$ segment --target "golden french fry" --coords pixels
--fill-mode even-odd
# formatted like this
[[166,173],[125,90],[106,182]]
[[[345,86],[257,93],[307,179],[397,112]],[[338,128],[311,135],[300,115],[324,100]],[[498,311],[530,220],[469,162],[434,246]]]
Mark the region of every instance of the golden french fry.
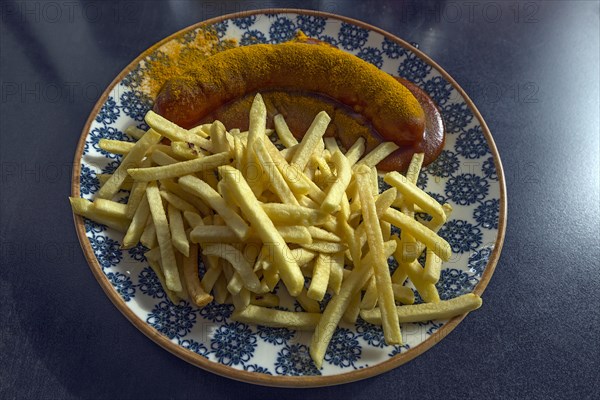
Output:
[[158,245],[155,226],[153,222],[152,215],[149,215],[148,219],[144,228],[144,230],[140,238],[140,243],[146,247],[150,249],[154,248]]
[[324,229],[314,226],[308,226],[308,233],[312,236],[313,240],[327,241],[334,242],[341,242],[341,238],[337,235]]
[[276,114],[273,119],[276,132],[283,145],[289,148],[293,146],[298,144],[298,140],[294,137],[289,128],[284,118],[281,114]]
[[130,223],[129,219],[117,216],[112,216],[98,213],[95,208],[93,203],[86,199],[73,197],[69,197],[69,199],[73,212],[78,215],[82,216],[121,232],[126,232]]
[[198,210],[191,204],[174,194],[165,190],[160,190],[160,194],[162,198],[177,209],[181,211],[198,212]]
[[300,206],[294,206],[289,204],[271,203],[265,203],[260,205],[267,215],[275,224],[286,223],[292,225],[303,225],[311,227],[315,225],[322,225],[328,219],[328,215],[323,211]]
[[319,254],[315,262],[311,282],[307,294],[308,298],[318,301],[323,300],[329,281],[332,261],[331,259],[331,255],[325,254]]
[[189,255],[183,259],[183,267],[184,277],[190,298],[198,307],[203,307],[212,301],[213,297],[209,294],[205,292],[201,285],[198,274],[198,245],[192,244],[189,249]]
[[369,186],[369,180],[370,168],[365,165],[359,165],[356,170],[356,177],[360,199],[363,209],[363,217],[368,244],[370,252],[375,254],[373,268],[377,286],[378,295],[378,302],[381,308],[384,334],[385,340],[388,345],[402,343],[402,338],[397,316],[394,309],[395,305],[390,274],[387,259],[384,255],[384,246],[383,238],[377,215],[375,201]]
[[373,309],[377,305],[378,297],[376,282],[376,278],[371,278],[368,283],[366,291],[364,295],[360,304],[360,309]]
[[156,150],[151,153],[151,158],[154,163],[159,166],[165,166],[175,164],[177,164],[179,161],[164,152],[160,150]]
[[[402,323],[427,321],[430,320],[443,320],[452,318],[469,312],[477,309],[483,304],[481,299],[477,294],[470,293],[449,300],[441,301],[437,303],[426,303],[410,305],[405,305],[396,307],[399,320]],[[360,314],[365,321],[374,324],[379,324],[381,321],[381,315],[379,307],[371,310],[362,310]]]
[[304,287],[300,294],[296,296],[296,299],[301,306],[306,312],[315,313],[320,312],[320,305],[316,300],[312,299],[307,296],[307,289]]
[[438,282],[440,277],[442,260],[430,249],[427,249],[426,254],[426,258],[425,267],[423,271],[423,281],[434,284]]
[[176,207],[169,203],[167,206],[168,220],[171,234],[172,242],[173,246],[183,255],[188,258],[189,255],[189,249],[190,245],[187,238],[184,227],[183,223],[183,219],[180,211]]
[[205,152],[193,143],[189,143],[177,141],[175,142],[171,142],[171,147],[174,154],[183,159],[190,160],[203,157]]
[[119,218],[127,218],[126,204],[120,203],[110,200],[99,198],[93,202],[96,212],[103,215],[108,216]]
[[397,284],[392,284],[393,291],[395,300],[404,304],[410,305],[414,303],[415,298],[413,290],[408,287]]
[[383,160],[399,148],[400,147],[393,142],[384,142],[380,144],[358,162],[357,165],[365,165],[371,168],[376,167],[379,162]]
[[219,166],[227,164],[231,162],[231,158],[229,153],[224,152],[209,156],[162,166],[143,168],[131,168],[126,171],[136,180],[144,181],[159,180],[187,175],[198,172],[212,170]]
[[[126,178],[121,185],[120,190],[132,190],[134,181],[130,176],[127,176]],[[98,179],[101,187],[112,177],[112,174],[106,174],[100,173],[96,175]]]
[[364,153],[365,149],[365,140],[362,136],[356,140],[356,141],[348,150],[345,155],[347,158],[350,165],[351,166],[355,165]]
[[250,300],[250,304],[257,306],[266,307],[275,307],[279,306],[280,302],[279,298],[277,295],[270,293],[265,293],[263,294],[256,294],[252,296]]
[[321,253],[330,253],[328,254],[335,253],[344,252],[347,248],[346,244],[340,243],[321,241],[313,241],[312,243],[302,244],[302,247],[308,250]]
[[101,149],[110,153],[124,155],[128,153],[134,147],[135,143],[117,140],[105,139],[100,139],[98,144]]
[[134,139],[138,140],[147,132],[141,129],[140,129],[133,125],[126,127],[125,132],[126,134]]
[[286,328],[296,330],[313,330],[318,323],[321,317],[321,313],[292,312],[266,308],[257,306],[251,304],[242,311],[235,311],[232,315],[232,319],[239,322],[255,324],[276,328]]
[[409,201],[419,206],[433,217],[445,222],[446,218],[443,208],[437,201],[398,172],[393,171],[386,174],[384,178],[385,182],[398,189],[398,196],[402,196],[403,201]]
[[213,152],[228,152],[231,150],[228,143],[227,138],[227,133],[224,125],[219,121],[215,121],[212,125],[210,130],[211,134],[211,141],[214,142],[213,147]]
[[337,210],[351,178],[352,173],[350,164],[345,156],[339,151],[338,151],[332,155],[332,159],[336,167],[337,174],[337,178],[334,183],[330,186],[326,197],[321,205],[321,209],[326,212],[331,213]]
[[346,310],[343,315],[342,319],[347,323],[353,325],[356,323],[360,310],[360,306],[361,300],[360,289],[353,297],[350,302]]
[[182,287],[177,266],[175,255],[172,244],[169,226],[158,188],[155,182],[150,182],[146,190],[147,199],[149,204],[152,218],[156,232],[157,239],[161,254],[161,264],[166,281],[167,288],[176,292],[182,291]]
[[412,158],[407,171],[406,176],[407,180],[412,183],[416,185],[417,183],[424,159],[424,153],[415,153]]
[[322,145],[322,138],[331,119],[326,112],[322,111],[316,116],[308,130],[303,137],[291,160],[291,164],[295,164],[300,170],[304,170],[311,156],[319,144],[320,142]]
[[142,234],[146,225],[150,212],[149,205],[145,193],[135,212],[125,236],[121,247],[125,249],[131,248],[137,244],[140,240]]

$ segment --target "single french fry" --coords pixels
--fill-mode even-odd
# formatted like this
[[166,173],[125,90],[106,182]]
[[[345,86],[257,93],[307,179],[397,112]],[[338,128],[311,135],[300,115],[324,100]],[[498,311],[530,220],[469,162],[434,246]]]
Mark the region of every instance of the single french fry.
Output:
[[308,227],[308,231],[314,240],[326,241],[335,242],[341,242],[341,238],[337,235],[324,229],[312,225]]
[[250,304],[257,306],[266,307],[276,307],[280,305],[280,300],[278,296],[272,293],[265,293],[263,294],[254,294],[250,300]]
[[315,262],[311,282],[307,294],[308,298],[318,301],[322,301],[323,299],[328,285],[332,262],[330,254],[319,254]]
[[395,300],[401,303],[409,305],[414,303],[415,298],[413,290],[411,288],[397,284],[392,284],[393,291]]
[[332,291],[335,295],[339,293],[344,275],[344,253],[342,252],[331,255],[330,274],[328,284],[328,289]]
[[211,140],[213,143],[213,152],[228,152],[231,150],[228,143],[227,139],[227,135],[225,127],[220,121],[214,121],[211,127]]
[[152,215],[149,215],[148,219],[144,228],[144,230],[140,238],[140,243],[149,249],[154,248],[158,245],[155,226],[153,222]]
[[426,258],[425,267],[423,273],[423,280],[426,282],[435,284],[439,281],[441,270],[442,260],[436,255],[434,251],[428,248],[426,252]]
[[397,316],[394,310],[395,304],[387,259],[384,255],[384,251],[383,238],[377,215],[375,201],[369,186],[370,175],[370,168],[365,165],[359,165],[356,170],[356,177],[360,199],[363,209],[362,213],[370,252],[375,254],[373,268],[377,286],[378,295],[378,302],[382,312],[383,327],[385,340],[388,345],[402,343],[402,338]]
[[171,239],[170,231],[160,194],[155,182],[149,182],[146,193],[154,226],[156,230],[156,234],[161,253],[161,264],[166,281],[167,288],[176,292],[182,291],[182,287],[178,272],[177,265]]
[[171,147],[174,154],[183,159],[190,160],[203,157],[205,155],[202,149],[201,149],[193,143],[189,143],[185,142],[176,141],[171,143]]
[[250,227],[248,225],[224,200],[220,195],[205,182],[193,176],[189,175],[179,179],[179,185],[185,190],[199,197],[211,207],[220,215],[224,218],[226,223],[236,234],[240,239],[244,239],[248,236]]
[[213,287],[212,291],[214,296],[214,300],[219,304],[225,304],[229,295],[227,287],[227,280],[222,272],[217,278]]
[[338,143],[336,138],[332,136],[328,137],[324,137],[323,140],[326,149],[332,154],[336,151],[340,150]]
[[113,173],[109,179],[100,189],[96,195],[96,199],[112,199],[120,189],[124,181],[128,175],[128,170],[139,165],[147,151],[151,146],[159,142],[161,135],[153,130],[149,130],[141,139],[136,142],[134,146],[123,159],[121,163]]
[[252,304],[241,311],[235,310],[232,315],[232,319],[239,322],[254,324],[275,328],[286,328],[294,330],[313,330],[318,323],[321,317],[321,313],[294,312],[271,309],[257,306]]
[[292,296],[298,295],[302,289],[304,281],[301,271],[297,263],[284,255],[289,252],[289,248],[275,227],[262,208],[240,171],[228,166],[223,166],[218,168],[221,176],[239,201],[239,205],[243,213],[256,231],[263,242],[272,245],[274,260],[278,266],[279,273],[288,290]]
[[[145,190],[148,182],[134,181],[127,203],[126,208],[126,214],[127,218],[133,218],[137,208],[141,202],[143,197],[145,197]],[[145,160],[142,163],[143,166],[146,162]],[[150,162],[148,159],[148,166]]]
[[175,164],[176,164],[180,161],[160,150],[156,150],[151,153],[151,158],[154,163],[159,166],[165,166]]
[[169,203],[167,206],[168,218],[169,226],[171,234],[172,242],[173,246],[183,255],[187,258],[189,255],[189,249],[190,245],[186,235],[183,223],[183,219],[180,210],[176,208],[176,207]]
[[337,174],[337,178],[334,183],[330,186],[326,197],[321,205],[321,209],[326,212],[331,213],[337,210],[342,199],[342,195],[344,194],[349,183],[352,175],[351,167],[346,157],[339,151],[338,151],[332,155],[332,159],[336,167]]
[[315,300],[308,297],[307,294],[307,289],[305,288],[304,287],[300,294],[295,297],[298,302],[306,312],[312,312],[316,313],[320,312],[320,307],[319,303]]
[[[211,268],[207,268],[205,273],[201,281],[201,285],[205,292],[210,293],[212,290],[217,280],[221,274],[222,270],[220,267],[216,266]],[[209,258],[214,258],[216,257],[210,256]]]
[[321,253],[330,253],[328,254],[335,253],[344,252],[347,248],[346,244],[340,243],[321,241],[313,241],[312,243],[302,244],[302,247],[308,250]]
[[125,250],[134,246],[139,242],[147,221],[150,214],[150,210],[145,193],[141,201],[136,210],[125,236],[121,247]]
[[120,203],[110,200],[99,198],[94,201],[93,203],[96,213],[111,217],[127,219],[126,204]]
[[361,299],[360,290],[353,296],[347,308],[342,317],[345,322],[352,325],[356,323],[360,310]]
[[328,216],[325,212],[322,211],[300,206],[294,206],[289,204],[271,203],[264,203],[260,205],[267,215],[275,224],[284,223],[294,225],[303,225],[311,227],[317,225],[322,225],[327,220]]
[[169,204],[181,211],[198,212],[198,210],[191,204],[174,194],[165,190],[160,190],[160,194],[163,199]]
[[311,156],[319,144],[320,142],[322,145],[322,138],[331,119],[327,113],[323,111],[316,116],[311,125],[303,137],[298,148],[294,153],[291,163],[296,165],[300,170],[304,170]]
[[229,153],[224,152],[209,156],[162,166],[143,168],[131,168],[126,171],[136,180],[147,181],[178,177],[194,173],[211,170],[222,165],[228,164],[231,160]]
[[407,171],[406,176],[407,180],[416,186],[424,159],[424,153],[415,153],[412,158]]
[[[441,301],[437,303],[426,303],[410,305],[405,305],[396,307],[399,320],[401,323],[418,322],[432,320],[443,320],[452,318],[472,311],[478,309],[482,303],[481,299],[477,294],[469,293],[449,300]],[[377,325],[381,323],[381,315],[379,307],[371,310],[363,310],[360,314],[365,321]]]
[[353,145],[348,150],[345,155],[350,165],[351,166],[355,165],[365,152],[365,140],[363,137],[359,137]]
[[402,196],[404,202],[409,201],[417,205],[435,218],[445,222],[446,218],[443,208],[437,201],[398,172],[394,171],[386,174],[384,178],[384,181],[398,189],[398,196]]
[[213,297],[209,294],[205,292],[201,285],[198,274],[198,245],[192,244],[189,249],[189,255],[183,259],[183,267],[184,277],[190,298],[198,307],[203,307],[212,301]]
[[298,144],[298,140],[294,137],[289,128],[284,118],[281,114],[276,114],[273,119],[276,132],[283,145],[289,148],[293,146]]
[[373,309],[377,305],[378,297],[376,282],[376,278],[371,278],[368,283],[366,291],[364,295],[360,304],[360,309]]
[[399,148],[399,146],[393,142],[384,142],[380,144],[358,162],[357,165],[365,165],[371,168],[376,167],[378,163],[385,159],[389,155]]
[[135,143],[117,140],[105,139],[100,139],[98,143],[99,147],[103,150],[110,153],[123,155],[128,154],[130,150],[134,147]]
[[86,199],[74,197],[69,197],[70,204],[74,213],[81,216],[121,232],[126,232],[130,223],[128,219],[115,216],[110,216],[98,213],[95,208],[93,203]]
[[133,125],[129,125],[125,130],[125,134],[126,134],[132,138],[138,140],[147,132],[141,129],[140,129]]
[[271,141],[267,139],[264,143],[271,158],[289,186],[294,193],[299,196],[308,194],[311,190],[310,180],[304,174],[295,164],[289,164],[287,160]]

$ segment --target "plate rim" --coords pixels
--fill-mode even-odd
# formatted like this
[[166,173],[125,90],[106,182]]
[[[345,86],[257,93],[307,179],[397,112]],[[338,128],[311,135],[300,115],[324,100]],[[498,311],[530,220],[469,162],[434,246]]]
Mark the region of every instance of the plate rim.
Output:
[[[375,376],[392,370],[424,353],[448,335],[464,319],[467,314],[454,317],[420,344],[381,363],[361,369],[335,375],[321,376],[275,376],[241,370],[215,362],[175,344],[136,315],[114,289],[103,272],[86,235],[83,217],[73,214],[74,224],[82,250],[93,275],[115,307],[139,330],[147,337],[169,352],[195,366],[224,377],[248,383],[274,387],[315,387],[330,386],[353,382]],[[499,153],[489,128],[476,106],[460,85],[440,66],[430,57],[404,40],[382,29],[362,21],[333,13],[315,10],[288,8],[269,8],[243,11],[227,14],[204,20],[183,28],[159,41],[142,52],[124,68],[111,82],[103,92],[90,112],[82,131],[75,152],[71,182],[71,196],[80,198],[81,161],[86,140],[92,123],[114,87],[142,60],[154,50],[185,32],[226,20],[260,14],[293,14],[325,17],[348,23],[381,34],[413,52],[439,72],[462,97],[481,127],[491,152],[498,177],[500,196],[498,231],[493,250],[489,257],[485,270],[472,293],[482,296],[496,268],[504,242],[507,218],[507,208],[506,187],[503,168]]]

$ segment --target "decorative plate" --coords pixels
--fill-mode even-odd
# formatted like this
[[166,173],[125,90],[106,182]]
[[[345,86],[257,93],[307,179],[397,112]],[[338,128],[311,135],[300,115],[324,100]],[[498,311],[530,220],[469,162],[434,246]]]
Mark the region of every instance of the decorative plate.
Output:
[[[76,153],[71,195],[92,199],[99,188],[98,173],[111,173],[119,163],[119,157],[100,150],[98,143],[101,138],[131,140],[123,132],[126,127],[133,124],[144,127],[143,116],[151,107],[157,88],[152,86],[152,76],[161,73],[161,66],[185,57],[193,47],[201,47],[209,54],[232,46],[256,43],[278,43],[289,40],[299,28],[308,35],[330,43],[367,61],[391,74],[403,77],[417,84],[433,98],[441,110],[447,131],[446,144],[440,157],[421,172],[418,184],[442,203],[449,202],[455,211],[440,233],[451,245],[454,257],[444,265],[438,287],[442,300],[470,292],[482,294],[492,274],[499,256],[504,236],[506,216],[506,197],[501,162],[491,135],[481,116],[467,95],[447,73],[415,47],[390,34],[361,22],[331,14],[302,10],[280,9],[245,12],[212,19],[184,29],[158,43],[143,53],[122,71],[101,96],[85,125]],[[457,326],[463,317],[403,325],[404,346],[388,346],[384,343],[382,330],[359,319],[355,326],[341,325],[334,335],[321,370],[315,368],[307,351],[312,333],[247,325],[230,320],[233,306],[212,304],[200,309],[185,301],[173,305],[166,297],[157,278],[146,262],[142,245],[129,250],[120,250],[122,234],[75,215],[76,229],[84,252],[93,273],[108,296],[122,313],[147,336],[172,353],[199,367],[231,378],[258,384],[277,386],[322,386],[354,381],[385,372],[414,358],[438,342]],[[128,192],[122,192],[121,201],[126,202]]]

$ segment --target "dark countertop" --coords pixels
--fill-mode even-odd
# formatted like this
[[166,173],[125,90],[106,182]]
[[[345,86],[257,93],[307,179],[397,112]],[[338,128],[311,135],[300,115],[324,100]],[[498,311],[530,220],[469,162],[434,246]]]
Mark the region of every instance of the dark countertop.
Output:
[[[0,4],[1,156],[0,191],[1,218],[0,325],[0,398],[220,398],[457,398],[591,398],[600,391],[600,348],[599,141],[599,3],[595,1],[498,1],[492,2],[312,1],[136,2],[38,2],[4,1]],[[508,222],[504,247],[496,271],[484,295],[485,306],[465,320],[446,339],[416,359],[382,376],[342,386],[309,390],[293,390],[258,387],[213,375],[176,358],[145,337],[114,308],[90,272],[76,238],[69,203],[71,162],[82,127],[98,96],[117,74],[143,50],[169,34],[201,20],[236,11],[277,6],[312,8],[360,19],[415,43],[453,76],[467,91],[490,126],[504,165],[508,196]]]

